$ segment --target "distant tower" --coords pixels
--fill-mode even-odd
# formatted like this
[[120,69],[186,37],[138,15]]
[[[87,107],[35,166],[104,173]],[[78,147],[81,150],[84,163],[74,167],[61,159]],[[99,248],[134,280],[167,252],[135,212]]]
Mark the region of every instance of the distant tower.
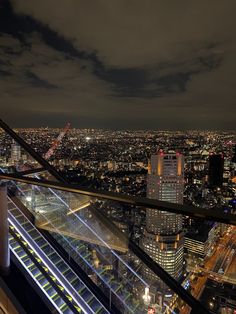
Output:
[[12,145],[11,146],[11,161],[14,163],[18,163],[20,161],[21,157],[21,150],[20,146],[13,141]]
[[209,156],[209,166],[208,179],[208,183],[210,187],[221,187],[223,183],[224,162],[224,158],[222,154],[213,154]]
[[[173,277],[177,279],[181,276],[183,265],[183,235],[181,231],[182,229],[182,216],[168,212],[155,209],[146,209],[146,229],[142,241],[142,246],[145,251]],[[147,181],[147,196],[148,198],[182,204],[183,202],[184,178],[184,160],[183,155],[178,153],[165,154],[160,152],[156,155],[152,155],[149,165]],[[151,280],[157,280],[157,277],[150,272],[146,267],[144,270],[144,275]]]

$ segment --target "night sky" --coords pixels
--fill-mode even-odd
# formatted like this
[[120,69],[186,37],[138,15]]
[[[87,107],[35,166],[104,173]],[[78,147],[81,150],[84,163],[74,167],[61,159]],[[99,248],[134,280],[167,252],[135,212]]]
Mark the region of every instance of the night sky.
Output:
[[63,127],[67,121],[71,121],[73,127],[83,127],[124,129],[155,129],[174,130],[194,129],[231,130],[235,129],[236,110],[236,17],[236,0],[180,0],[176,1],[150,0],[16,0],[10,1],[0,0],[0,98],[1,118],[14,127]]

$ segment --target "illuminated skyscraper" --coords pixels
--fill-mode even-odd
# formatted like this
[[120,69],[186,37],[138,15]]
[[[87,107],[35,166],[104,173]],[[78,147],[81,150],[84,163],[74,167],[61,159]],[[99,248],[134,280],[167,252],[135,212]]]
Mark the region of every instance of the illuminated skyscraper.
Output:
[[20,161],[21,157],[21,150],[20,146],[13,141],[12,145],[11,146],[11,161],[14,162],[18,163]]
[[[182,227],[182,217],[183,216],[154,209],[146,209],[146,229],[142,241],[142,245],[145,251],[172,276],[177,279],[181,276],[183,264],[183,236],[181,231]],[[149,164],[147,183],[147,196],[148,198],[182,204],[183,202],[184,178],[184,156],[178,153],[165,154],[160,151],[157,155],[153,155]],[[151,280],[156,280],[157,278],[151,274],[147,268],[144,271],[147,278]]]

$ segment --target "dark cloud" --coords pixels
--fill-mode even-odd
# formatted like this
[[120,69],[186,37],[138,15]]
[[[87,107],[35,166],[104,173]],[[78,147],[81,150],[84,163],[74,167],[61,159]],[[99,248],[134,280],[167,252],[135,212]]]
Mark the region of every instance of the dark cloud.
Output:
[[30,71],[26,71],[25,76],[25,77],[29,79],[30,83],[35,87],[46,88],[51,89],[51,88],[53,89],[58,87],[54,85],[45,80],[42,79],[35,74]]
[[3,115],[9,120],[15,117],[17,126],[21,115],[16,115],[16,109],[30,118],[22,124],[52,125],[61,124],[66,117],[74,122],[75,126],[147,128],[233,128],[235,123],[231,117],[235,111],[235,40],[232,30],[236,25],[234,17],[236,2],[232,0],[225,2],[220,0],[191,2],[183,0],[171,4],[154,0],[146,2],[138,0],[133,1],[120,0],[85,2],[81,0],[60,0],[60,6],[56,0],[29,1],[14,0],[3,2],[0,13],[0,88],[1,98],[4,102]]
[[115,96],[122,97],[134,97],[149,98],[162,97],[167,95],[180,93],[186,91],[186,86],[193,75],[199,74],[217,69],[221,64],[223,57],[221,54],[217,54],[212,51],[215,45],[207,46],[205,49],[205,54],[200,56],[195,51],[190,60],[189,57],[183,62],[169,63],[153,65],[153,69],[137,68],[114,68],[112,69],[101,66],[96,66],[94,73],[100,77],[100,78],[112,83],[112,89],[115,93]]
[[3,70],[0,69],[0,76],[5,77],[5,76],[9,76],[12,74],[10,72]]

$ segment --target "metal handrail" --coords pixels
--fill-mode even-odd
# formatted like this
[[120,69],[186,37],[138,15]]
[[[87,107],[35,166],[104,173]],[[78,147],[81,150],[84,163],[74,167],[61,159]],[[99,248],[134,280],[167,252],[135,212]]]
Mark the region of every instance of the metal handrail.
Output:
[[57,189],[62,191],[74,193],[91,197],[105,199],[133,205],[140,207],[156,209],[173,213],[180,214],[197,218],[219,222],[234,225],[236,225],[236,215],[228,213],[226,214],[216,209],[205,209],[188,205],[184,205],[151,199],[122,194],[119,194],[111,192],[107,192],[89,189],[80,187],[73,184],[44,180],[33,178],[25,177],[20,174],[7,174],[0,171],[0,179],[5,180],[11,180],[33,185],[36,185],[44,187]]

